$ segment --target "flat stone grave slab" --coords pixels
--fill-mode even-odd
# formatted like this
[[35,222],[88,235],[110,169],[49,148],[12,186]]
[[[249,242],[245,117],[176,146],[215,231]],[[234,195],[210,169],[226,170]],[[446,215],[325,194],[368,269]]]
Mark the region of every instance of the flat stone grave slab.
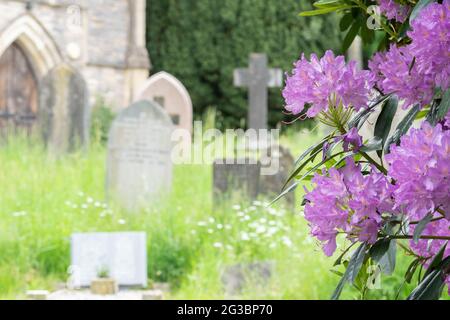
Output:
[[110,277],[116,280],[119,286],[147,286],[147,265],[146,232],[116,232],[114,233],[77,233],[72,235],[71,240],[71,285],[73,288],[90,286],[92,280],[98,277],[99,272],[106,269]]

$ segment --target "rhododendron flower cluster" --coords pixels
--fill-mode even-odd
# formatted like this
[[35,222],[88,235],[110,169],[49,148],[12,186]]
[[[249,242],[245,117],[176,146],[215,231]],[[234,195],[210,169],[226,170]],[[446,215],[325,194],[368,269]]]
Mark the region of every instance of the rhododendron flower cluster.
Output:
[[354,164],[353,159],[348,158],[345,167],[339,170],[333,168],[328,171],[328,175],[322,175],[316,174],[313,180],[314,188],[306,194],[305,216],[311,227],[311,234],[323,243],[323,250],[326,255],[331,256],[336,248],[336,236],[341,232],[345,233],[350,240],[374,243],[377,239],[378,232],[383,223],[382,213],[393,213],[389,182],[383,174],[372,168],[371,174],[364,176],[361,172],[361,166]]
[[[288,75],[283,95],[286,101],[286,108],[294,114],[306,111],[306,117],[318,117],[321,122],[336,129],[306,150],[297,162],[298,183],[319,168],[312,177],[312,190],[305,189],[304,214],[313,236],[321,243],[324,253],[330,257],[336,251],[338,234],[344,236],[353,243],[361,243],[351,255],[349,245],[335,264],[345,266],[346,270],[333,296],[338,297],[344,283],[363,279],[369,275],[359,273],[367,262],[378,264],[386,274],[394,270],[386,267],[383,260],[392,260],[399,246],[415,258],[405,276],[406,281],[416,274],[417,266],[421,264],[436,276],[426,277],[418,276],[420,283],[407,299],[439,298],[444,279],[450,290],[450,121],[449,101],[450,85],[450,0],[422,1],[378,0],[381,12],[388,18],[380,20],[380,27],[391,44],[386,52],[376,53],[369,62],[369,71],[358,70],[354,61],[346,64],[342,56],[335,57],[330,50],[320,60],[314,54],[309,61],[304,56],[296,63],[292,74]],[[356,18],[349,24],[347,19],[355,16],[353,10],[366,10],[368,2],[352,1],[356,5],[345,12],[341,26],[359,26]],[[374,126],[372,136],[363,138],[358,131],[368,124]],[[405,114],[397,111],[399,105],[405,109],[418,106]],[[317,165],[316,157],[322,150],[322,161]],[[319,13],[324,2],[320,1],[314,13]],[[366,288],[361,281],[361,293],[364,298]],[[350,121],[353,111],[363,109]],[[415,126],[420,118],[423,124]],[[443,255],[438,254],[445,245]],[[370,121],[373,114],[376,122]],[[400,115],[401,121],[394,121]]]
[[395,92],[400,99],[405,101],[403,106],[405,109],[413,105],[418,103],[422,106],[430,103],[434,94],[434,84],[433,77],[428,74],[421,74],[418,70],[418,64],[413,62],[414,58],[411,54],[408,47],[403,47],[399,48],[393,44],[388,52],[375,54],[369,64],[370,69],[373,73],[374,79],[381,90],[386,93]]
[[405,101],[404,108],[417,104],[423,107],[431,102],[435,87],[440,87],[444,92],[449,86],[450,64],[450,0],[445,0],[443,4],[433,3],[424,8],[411,23],[412,30],[407,33],[412,41],[409,45],[399,48],[393,44],[388,52],[376,54],[368,64],[379,88],[385,93],[395,93]]
[[427,75],[433,75],[436,85],[444,89],[449,87],[450,69],[450,0],[444,0],[442,4],[434,3],[427,6],[422,10],[417,18],[412,21],[411,26],[412,30],[407,33],[412,41],[408,48],[411,55],[415,57],[418,71],[422,74]]
[[395,180],[395,186],[393,186],[393,191],[397,207],[403,207],[411,219],[419,220],[424,218],[429,213],[434,213],[438,208],[447,213],[447,218],[450,220],[450,131],[441,129],[443,127],[439,124],[434,128],[425,121],[420,129],[412,129],[409,134],[402,137],[400,146],[391,146],[391,153],[385,157],[390,166],[388,172],[389,176]]
[[393,0],[378,0],[378,4],[380,8],[381,13],[383,13],[388,19],[395,20],[399,22],[404,22],[408,16],[408,14],[411,9],[410,7],[405,5],[401,5],[397,3]]
[[330,106],[337,106],[341,104],[345,107],[352,107],[358,110],[367,106],[368,98],[371,87],[369,79],[371,79],[370,72],[359,70],[354,61],[346,65],[344,56],[334,56],[333,52],[329,50],[325,54],[323,58],[319,60],[315,54],[311,54],[311,61],[306,60],[304,54],[300,60],[296,62],[292,75],[288,75],[283,93],[286,103],[286,109],[294,114],[298,114],[304,110],[306,106],[311,105],[306,114],[309,117],[314,117],[323,111],[327,111]]

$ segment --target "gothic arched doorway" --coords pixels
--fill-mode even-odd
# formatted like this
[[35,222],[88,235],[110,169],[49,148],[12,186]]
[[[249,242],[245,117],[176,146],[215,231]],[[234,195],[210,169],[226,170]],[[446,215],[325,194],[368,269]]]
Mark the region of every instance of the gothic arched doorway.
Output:
[[0,133],[4,135],[12,132],[16,133],[24,130],[28,135],[32,131],[32,127],[36,121],[38,108],[38,85],[36,76],[32,66],[25,53],[17,44],[13,43],[4,53],[0,58]]

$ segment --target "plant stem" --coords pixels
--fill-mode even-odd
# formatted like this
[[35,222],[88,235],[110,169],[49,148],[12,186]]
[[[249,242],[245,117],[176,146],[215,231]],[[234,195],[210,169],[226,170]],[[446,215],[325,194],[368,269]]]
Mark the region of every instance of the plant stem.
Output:
[[[418,239],[427,240],[450,240],[450,236],[433,236],[429,235],[431,236],[422,236]],[[394,235],[392,236],[388,236],[389,238],[394,239],[413,239],[413,236],[411,235]]]
[[[430,222],[433,222],[438,221],[444,219],[444,217],[439,217],[437,218],[431,219]],[[421,222],[419,221],[412,221],[408,224],[413,225],[415,225]]]
[[386,175],[387,175],[387,171],[383,166],[378,163],[371,157],[365,152],[361,151],[358,152],[364,157],[372,164],[381,172]]

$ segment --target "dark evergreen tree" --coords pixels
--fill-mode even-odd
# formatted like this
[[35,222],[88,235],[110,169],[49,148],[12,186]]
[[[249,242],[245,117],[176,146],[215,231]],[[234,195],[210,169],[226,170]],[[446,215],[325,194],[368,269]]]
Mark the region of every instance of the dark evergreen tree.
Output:
[[[233,87],[233,69],[248,66],[248,57],[251,52],[263,52],[268,54],[270,66],[290,70],[294,61],[298,58],[301,52],[322,54],[325,49],[339,50],[341,38],[335,17],[324,16],[305,18],[298,17],[299,12],[312,7],[304,0],[159,0],[148,2],[147,25],[148,47],[153,66],[152,73],[164,70],[173,74],[185,84],[191,95],[193,101],[195,114],[198,119],[207,107],[216,107],[220,115],[218,124],[223,127],[234,127],[242,125],[247,113],[247,89]],[[269,117],[270,125],[274,126],[283,119],[282,109],[283,103],[279,88],[270,90],[270,104]]]

